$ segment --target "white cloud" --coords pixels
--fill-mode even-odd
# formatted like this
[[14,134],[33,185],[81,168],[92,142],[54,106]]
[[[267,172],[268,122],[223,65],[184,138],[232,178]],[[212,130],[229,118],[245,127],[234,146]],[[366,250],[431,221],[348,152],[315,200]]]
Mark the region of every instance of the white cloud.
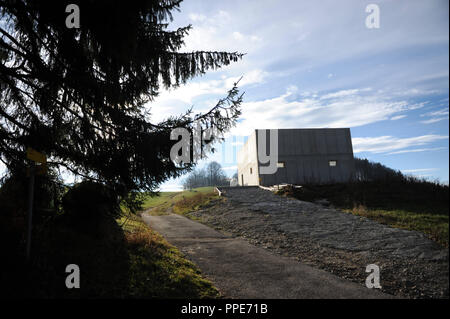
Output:
[[428,152],[429,152],[448,149],[445,147],[436,147],[434,148],[428,148],[412,149],[404,150],[393,152],[387,153],[387,155],[401,154],[408,153]]
[[[166,90],[162,90],[160,94],[154,101],[146,105],[151,109],[151,121],[156,123],[161,121],[171,115],[179,115],[184,113],[189,107],[194,106],[194,111],[199,112],[204,112],[215,106],[219,98],[225,97],[228,90],[232,88],[233,84],[238,81],[240,77],[230,77],[224,76],[220,79],[216,80],[189,82],[177,88]],[[238,85],[240,89],[246,86],[264,82],[269,73],[258,69],[254,69],[244,73],[241,80]],[[204,97],[197,105],[194,100],[201,97]],[[211,95],[215,97],[211,99]]]
[[421,115],[422,116],[442,116],[447,115],[448,117],[449,113],[448,107],[447,109],[443,109],[439,110],[426,113]]
[[254,42],[261,42],[262,40],[262,38],[258,36],[254,35],[252,35],[251,37],[250,35],[250,40]]
[[407,115],[397,115],[399,116],[394,116],[389,119],[393,121],[397,120],[407,117]]
[[[241,80],[238,85],[242,87],[246,85],[256,84],[260,84],[264,82],[267,77],[268,77],[269,73],[259,69],[255,69],[244,73]],[[239,80],[240,76],[238,77],[231,77],[226,79],[224,83],[226,87],[231,88],[235,82]]]
[[421,123],[426,124],[430,124],[445,120],[448,120],[448,117],[443,117],[439,118],[434,118],[427,120],[421,121]]
[[369,88],[365,88],[363,89],[354,89],[342,90],[324,95],[320,98],[323,99],[331,99],[344,97],[354,95],[361,92],[366,92],[372,90]]
[[[435,1],[399,1],[383,3],[382,12],[384,22],[378,31],[368,30],[364,24],[366,16],[364,3],[353,1],[343,3],[330,0],[324,0],[319,7],[315,2],[299,1],[286,1],[281,11],[278,3],[270,0],[260,0],[256,7],[254,3],[234,0],[223,2],[212,2],[201,6],[184,3],[181,8],[187,7],[189,12],[202,12],[190,15],[190,21],[195,20],[191,33],[186,39],[186,51],[198,49],[236,51],[248,53],[242,61],[230,67],[238,69],[247,67],[269,70],[274,73],[304,76],[306,72],[319,70],[324,77],[331,77],[333,81],[309,82],[318,89],[326,89],[338,84],[344,87],[373,83],[380,88],[391,87],[392,92],[396,89],[401,96],[408,97],[441,92],[448,87],[448,72],[444,71],[448,65],[448,53],[439,54],[438,49],[434,55],[420,58],[413,55],[399,59],[397,53],[402,49],[412,53],[417,48],[430,48],[430,44],[448,46],[448,15],[444,14],[443,4]],[[354,70],[353,75],[347,70]],[[436,81],[441,84],[433,85]],[[396,53],[390,57],[391,52]],[[414,68],[410,67],[413,62]]]
[[370,88],[342,90],[322,95],[318,94],[308,95],[297,94],[295,87],[290,86],[286,93],[280,96],[259,101],[245,102],[242,107],[241,123],[231,132],[235,135],[248,135],[251,130],[259,128],[302,128],[325,127],[355,127],[390,119],[394,116],[398,116],[402,113],[422,107],[422,104],[411,104],[404,100],[392,101],[383,94],[372,92]]
[[239,26],[239,21],[235,21],[235,17],[230,15],[227,11],[220,10],[208,17],[194,13],[189,15],[190,20],[195,22],[192,29],[185,38],[185,46],[182,51],[210,50],[213,51],[226,51],[231,52],[235,51],[247,53],[253,52],[263,44],[262,36],[249,30],[245,31],[235,29],[234,25]]
[[354,153],[366,152],[375,153],[400,154],[402,153],[430,151],[444,149],[440,147],[436,148],[431,148],[409,149],[412,147],[423,146],[441,140],[448,139],[448,136],[438,135],[425,135],[421,136],[404,138],[399,138],[391,136],[369,137],[356,137],[352,139]]
[[189,13],[189,18],[193,21],[195,22],[204,21],[206,20],[206,16],[201,14],[191,13],[190,15]]
[[442,109],[435,111],[433,111],[419,115],[422,117],[430,117],[430,119],[421,121],[421,123],[426,124],[430,124],[449,119],[449,109],[448,108]]
[[239,32],[236,31],[232,33],[233,38],[238,41],[240,41],[244,40],[245,37]]

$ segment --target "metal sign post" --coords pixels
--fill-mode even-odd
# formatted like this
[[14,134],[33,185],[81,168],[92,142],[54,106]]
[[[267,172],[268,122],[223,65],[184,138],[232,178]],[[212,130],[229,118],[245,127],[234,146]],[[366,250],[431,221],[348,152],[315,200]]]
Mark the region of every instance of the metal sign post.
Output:
[[46,165],[47,159],[45,155],[32,149],[33,148],[27,148],[27,158],[32,161],[30,166],[29,175],[29,183],[28,206],[28,225],[27,230],[26,253],[26,258],[28,262],[30,258],[31,246],[32,224],[32,219],[34,196],[34,189],[36,169],[37,168],[35,164],[37,162],[41,163],[37,172],[39,174],[45,174],[47,167]]
[[34,190],[35,168],[35,164],[33,161],[30,168],[29,186],[28,203],[28,223],[27,232],[26,253],[26,259],[29,260],[30,258],[31,244],[32,222],[33,200],[34,202]]

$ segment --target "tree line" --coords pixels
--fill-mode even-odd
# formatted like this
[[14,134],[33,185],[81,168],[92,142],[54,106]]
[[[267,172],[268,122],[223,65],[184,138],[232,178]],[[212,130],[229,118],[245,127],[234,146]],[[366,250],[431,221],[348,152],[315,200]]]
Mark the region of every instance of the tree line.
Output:
[[228,186],[230,182],[229,179],[223,171],[221,165],[214,161],[208,164],[205,168],[201,169],[195,169],[184,179],[183,184],[183,189],[191,189],[199,187],[212,186]]
[[355,181],[378,181],[401,180],[406,178],[401,172],[388,167],[382,164],[377,162],[373,162],[366,159],[354,158],[355,168]]

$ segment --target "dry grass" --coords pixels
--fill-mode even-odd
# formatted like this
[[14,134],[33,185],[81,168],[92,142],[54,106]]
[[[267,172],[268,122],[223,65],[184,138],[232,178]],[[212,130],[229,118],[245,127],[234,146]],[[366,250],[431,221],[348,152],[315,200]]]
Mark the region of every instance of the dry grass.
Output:
[[219,197],[214,191],[214,187],[204,187],[176,193],[172,192],[162,193],[158,196],[147,199],[144,208],[146,209],[146,213],[152,215],[166,215],[171,212],[183,215],[191,211],[198,210],[203,206],[208,204],[212,201],[218,199]]
[[206,205],[211,202],[211,200],[218,198],[218,195],[212,192],[213,193],[199,193],[193,196],[187,197],[183,197],[175,203],[173,207],[173,211],[178,214],[184,214],[188,212],[200,209],[202,206]]
[[169,298],[216,298],[220,296],[216,288],[207,280],[202,277],[200,272],[196,265],[184,258],[177,248],[169,244],[163,237],[146,226],[140,218],[136,217],[127,221],[123,226],[125,230],[125,238],[129,252],[130,260],[130,274],[129,279],[130,291],[130,295],[138,297]]

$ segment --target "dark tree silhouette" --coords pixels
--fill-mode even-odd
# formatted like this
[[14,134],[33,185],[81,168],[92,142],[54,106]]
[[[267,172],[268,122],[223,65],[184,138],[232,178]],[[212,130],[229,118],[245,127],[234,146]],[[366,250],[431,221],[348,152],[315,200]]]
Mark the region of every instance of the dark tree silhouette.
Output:
[[368,161],[367,159],[354,158],[355,168],[355,181],[395,181],[393,180],[401,181],[405,179],[405,176],[399,171],[390,168],[377,162]]
[[[215,126],[219,133],[232,127],[240,113],[239,107],[242,100],[236,85],[208,113],[193,115],[191,109],[178,116],[168,117],[163,123],[153,123],[143,104],[153,101],[162,88],[176,87],[192,78],[240,59],[243,54],[237,53],[197,51],[188,53],[182,52],[183,39],[192,26],[169,30],[168,26],[172,18],[171,12],[179,9],[180,0],[142,1],[116,1],[106,0],[48,1],[0,0],[0,158],[10,170],[23,169],[26,165],[25,150],[29,146],[48,155],[50,167],[64,167],[77,174],[111,185],[117,193],[122,195],[134,190],[153,191],[163,181],[192,169],[193,164],[175,165],[170,159],[170,149],[174,142],[170,140],[170,130],[175,127],[193,128],[194,121],[199,120],[204,127]],[[66,5],[76,3],[80,9],[81,25],[79,29],[66,27]]]

